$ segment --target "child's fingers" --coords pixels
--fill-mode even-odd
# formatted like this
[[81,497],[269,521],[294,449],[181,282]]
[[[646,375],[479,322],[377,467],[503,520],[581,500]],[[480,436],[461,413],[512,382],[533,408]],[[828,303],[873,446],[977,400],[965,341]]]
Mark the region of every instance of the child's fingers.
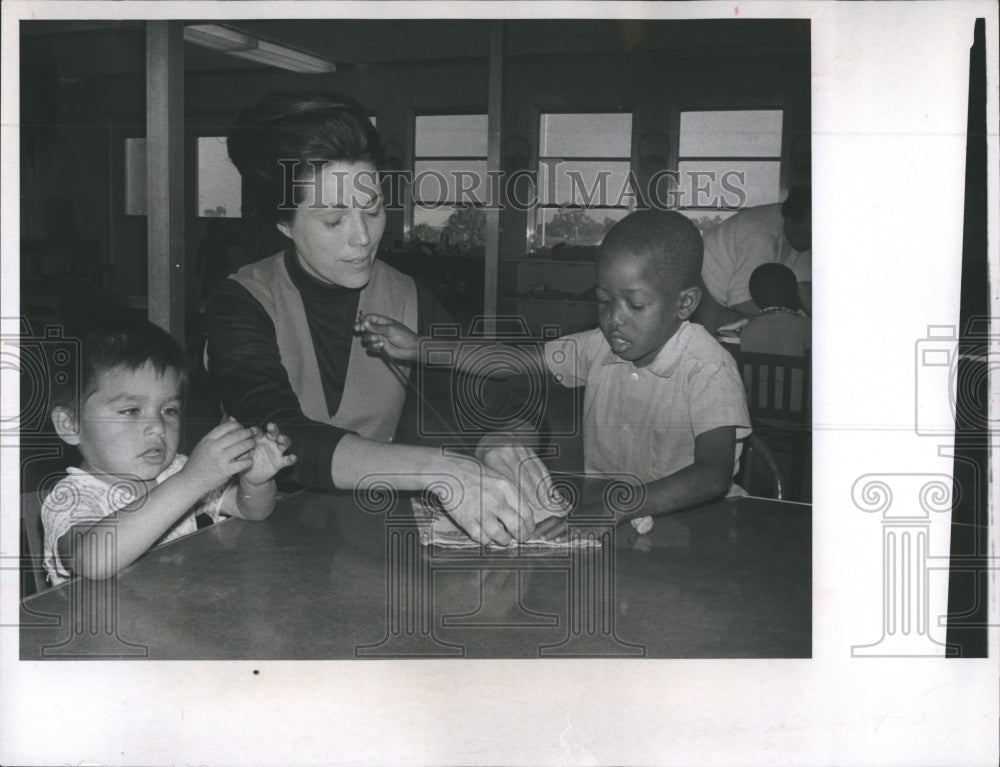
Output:
[[376,326],[383,325],[392,325],[396,323],[395,320],[376,313],[370,313],[365,315],[362,324],[368,328],[373,330]]
[[256,446],[255,440],[247,438],[229,442],[219,446],[223,456],[231,460],[235,460],[247,456],[252,460]]
[[248,436],[251,432],[234,421],[228,421],[217,426],[208,433],[200,442],[206,444],[219,444],[224,445],[229,443],[233,437],[240,438],[244,431]]
[[383,342],[386,340],[386,336],[381,333],[374,330],[367,330],[362,333],[361,339],[363,344],[368,345],[379,342]]
[[254,462],[252,457],[239,457],[230,462],[233,473],[240,473],[248,471],[252,467]]
[[563,538],[567,535],[568,530],[565,518],[555,516],[544,520],[536,525],[535,532],[535,537],[546,540],[555,540]]
[[252,429],[241,427],[237,425],[235,428],[231,428],[215,437],[215,441],[221,449],[227,449],[238,443],[245,442],[251,445],[255,444],[255,439]]

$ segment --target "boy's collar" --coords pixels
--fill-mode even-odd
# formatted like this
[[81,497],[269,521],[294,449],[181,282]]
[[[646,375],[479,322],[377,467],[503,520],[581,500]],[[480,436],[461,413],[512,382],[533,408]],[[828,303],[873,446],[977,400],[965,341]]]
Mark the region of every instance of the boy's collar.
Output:
[[[683,320],[674,334],[664,345],[653,360],[646,366],[640,369],[648,371],[658,376],[666,378],[672,376],[679,364],[691,323],[687,320]],[[633,363],[618,356],[609,348],[601,364],[606,365],[620,363],[634,367]]]

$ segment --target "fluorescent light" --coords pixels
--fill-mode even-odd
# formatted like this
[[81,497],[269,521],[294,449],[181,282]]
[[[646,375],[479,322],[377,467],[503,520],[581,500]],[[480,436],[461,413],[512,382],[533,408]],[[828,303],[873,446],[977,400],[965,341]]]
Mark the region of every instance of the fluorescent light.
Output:
[[334,63],[322,58],[251,36],[237,30],[217,24],[186,25],[184,35],[185,41],[224,53],[299,73],[329,73],[337,71]]
[[307,73],[329,73],[337,71],[335,64],[327,60],[263,40],[258,40],[255,49],[232,51],[231,55],[267,64],[294,72]]
[[255,48],[257,44],[256,39],[235,30],[218,25],[210,24],[203,25],[190,25],[184,27],[184,40],[206,48],[225,52],[244,51]]

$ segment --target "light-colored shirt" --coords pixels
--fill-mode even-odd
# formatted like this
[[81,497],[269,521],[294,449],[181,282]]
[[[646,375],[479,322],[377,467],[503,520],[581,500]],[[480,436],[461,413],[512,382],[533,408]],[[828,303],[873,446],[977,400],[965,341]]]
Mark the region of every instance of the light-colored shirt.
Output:
[[797,312],[774,308],[763,310],[761,314],[750,320],[740,331],[740,348],[747,352],[802,357],[811,346],[811,321],[809,317]]
[[732,473],[737,472],[743,439],[751,433],[744,388],[733,358],[701,326],[684,321],[650,364],[640,368],[614,354],[599,328],[574,334],[546,343],[544,352],[548,368],[565,387],[585,386],[583,420],[585,470],[589,473],[628,473],[645,484],[670,475],[694,463],[695,437],[718,427],[735,426],[737,442]]
[[[58,551],[58,540],[75,525],[96,522],[134,502],[137,498],[134,483],[98,476],[71,466],[67,476],[58,482],[44,499],[41,512],[44,531],[43,563],[51,585],[57,585],[69,579],[72,575],[61,562]],[[207,513],[215,521],[219,519],[222,499],[227,484],[205,495],[161,537],[157,543],[165,543],[197,530],[196,513]],[[187,461],[187,456],[179,454],[154,480],[158,485],[181,470]]]
[[714,299],[724,306],[731,307],[751,300],[749,289],[749,279],[755,268],[765,263],[783,263],[795,274],[798,282],[811,282],[811,250],[796,251],[784,235],[784,222],[780,203],[744,209],[704,234],[704,256],[702,275],[705,285]]

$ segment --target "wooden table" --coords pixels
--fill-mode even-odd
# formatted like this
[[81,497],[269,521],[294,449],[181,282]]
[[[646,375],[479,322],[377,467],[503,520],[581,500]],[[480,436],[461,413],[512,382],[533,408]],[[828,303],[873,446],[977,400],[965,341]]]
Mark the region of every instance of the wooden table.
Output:
[[112,580],[101,582],[74,581],[27,598],[22,604],[20,658],[317,659],[440,657],[517,658],[558,657],[809,657],[811,653],[811,506],[753,498],[728,500],[658,519],[651,534],[638,537],[627,523],[616,528],[602,515],[573,520],[573,534],[603,541],[601,548],[490,550],[447,550],[421,545],[407,498],[354,500],[353,496],[304,492],[281,501],[266,522],[228,520],[151,551]]

